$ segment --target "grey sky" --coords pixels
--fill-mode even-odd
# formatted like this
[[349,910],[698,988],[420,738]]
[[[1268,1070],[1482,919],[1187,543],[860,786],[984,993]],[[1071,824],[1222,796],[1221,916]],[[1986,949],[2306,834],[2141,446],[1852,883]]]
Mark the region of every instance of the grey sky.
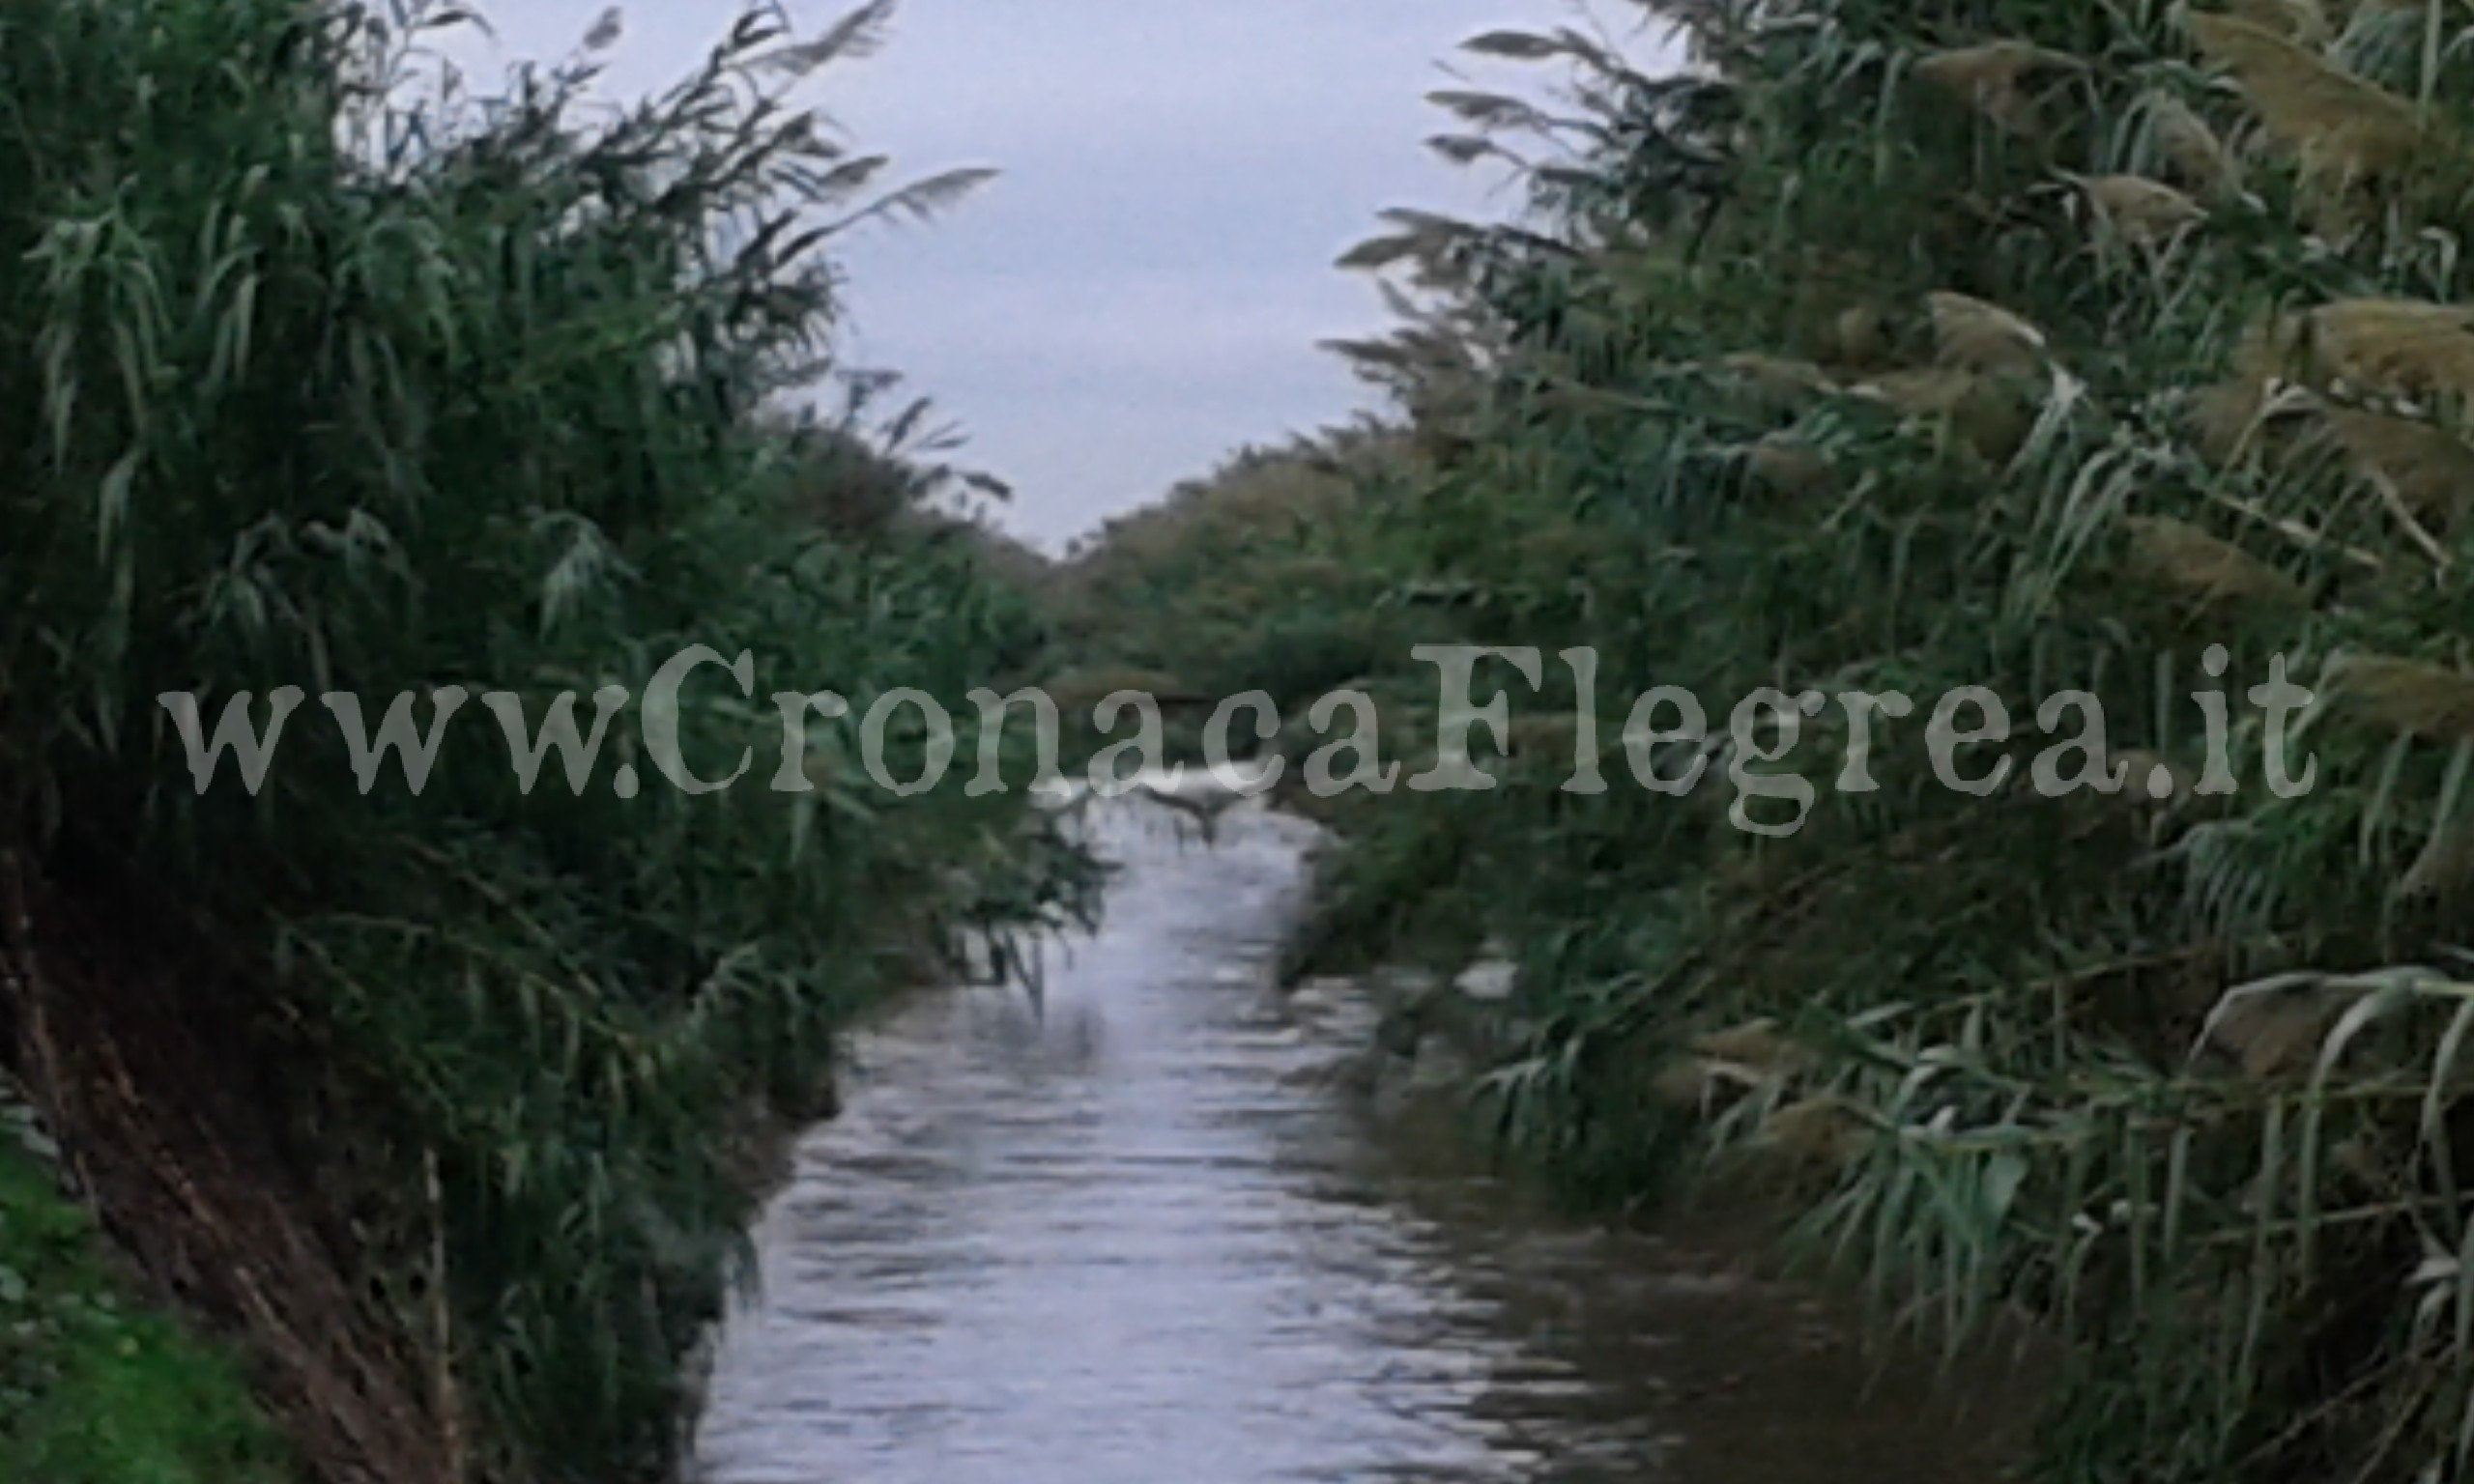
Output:
[[[1108,516],[1153,499],[1235,448],[1342,419],[1367,396],[1316,340],[1380,329],[1384,314],[1369,285],[1330,267],[1338,252],[1377,231],[1385,206],[1482,212],[1487,179],[1447,166],[1421,143],[1450,123],[1424,96],[1452,83],[1439,69],[1461,40],[1482,30],[1568,21],[1569,4],[1535,0],[904,0],[884,51],[821,74],[815,100],[866,150],[893,155],[895,179],[981,164],[1004,172],[952,214],[925,226],[877,227],[844,250],[853,281],[849,361],[899,371],[969,437],[964,461],[1006,478],[1019,492],[1002,524],[1051,550]],[[607,90],[627,95],[678,80],[740,11],[733,0],[634,0],[608,66]],[[503,61],[565,56],[601,13],[606,0],[498,0],[487,6]],[[806,33],[850,10],[842,0],[789,0]],[[1603,3],[1606,16],[1637,25],[1631,6]]]

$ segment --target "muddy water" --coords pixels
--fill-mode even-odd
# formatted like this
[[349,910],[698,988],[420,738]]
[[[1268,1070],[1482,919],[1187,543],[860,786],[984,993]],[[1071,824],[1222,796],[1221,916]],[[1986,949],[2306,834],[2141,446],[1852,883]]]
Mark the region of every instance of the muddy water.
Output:
[[1333,1084],[1367,1031],[1364,1004],[1331,985],[1292,999],[1271,989],[1271,958],[1301,894],[1309,826],[1263,813],[1232,813],[1206,848],[1158,806],[1125,802],[1092,811],[1101,847],[1126,865],[1101,935],[1051,954],[1041,1015],[1020,994],[964,989],[916,1000],[864,1037],[845,1116],[812,1133],[758,1233],[762,1293],[725,1327],[696,1453],[711,1484],[1304,1484],[1308,1481],[1671,1481],[1675,1484],[1913,1484],[1995,1478],[2010,1440],[1982,1406],[1963,1413],[1914,1366],[1857,1353],[1833,1316],[1687,1241],[1565,1225]]

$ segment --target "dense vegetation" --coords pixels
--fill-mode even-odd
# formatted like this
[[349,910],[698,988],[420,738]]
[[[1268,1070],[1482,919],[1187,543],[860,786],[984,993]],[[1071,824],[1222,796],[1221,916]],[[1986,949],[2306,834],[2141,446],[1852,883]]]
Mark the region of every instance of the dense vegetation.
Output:
[[[1519,172],[1535,210],[1497,226],[1403,214],[1347,262],[1389,273],[1400,332],[1348,351],[1398,396],[1394,430],[1257,461],[1082,556],[1071,581],[1128,604],[1106,632],[1142,637],[1130,662],[1295,699],[1363,667],[1389,761],[1427,764],[1437,683],[1401,637],[1540,650],[1542,685],[1489,664],[1518,721],[1492,791],[1352,793],[1309,963],[1468,955],[1491,935],[1518,956],[1528,1043],[1484,1084],[1504,1134],[1598,1194],[1633,1197],[1687,1171],[1767,1172],[1900,1314],[1959,1336],[2021,1309],[2071,1343],[2043,1462],[2070,1479],[2440,1479],[2474,1464],[2474,1260],[2464,1050],[2474,1010],[2460,925],[2474,895],[2474,675],[2466,650],[2474,375],[2474,26],[2439,0],[2248,0],[2214,13],[2134,0],[1695,0],[1678,5],[1695,66],[1655,77],[1581,29],[1479,37],[1475,53],[1555,70],[1555,93],[1453,91],[1447,155]],[[1842,706],[1730,739],[1729,712],[1767,687],[1909,695],[1914,716],[1872,719],[1871,789],[1842,789],[1854,734]],[[1663,779],[1709,769],[1683,797],[1639,785],[1619,735],[1634,698],[1663,683],[1690,688],[1711,716],[1712,742],[1642,750]],[[2073,709],[2037,726],[2045,699],[2072,689],[2097,699],[2121,789],[2044,796],[2034,758],[2086,729]],[[1960,756],[1964,792],[1936,778],[1924,728],[1938,700],[1962,685],[1995,691],[2015,728]],[[2283,797],[2265,769],[2272,655],[2311,690],[2312,787]],[[1573,791],[1576,645],[1596,650],[1603,792]],[[2227,702],[2230,791],[2205,777],[2206,696]],[[1337,494],[1316,467],[1377,452]],[[1743,793],[1811,784],[1810,807]]]
[[[806,38],[759,9],[676,90],[625,111],[590,100],[590,51],[478,99],[425,47],[461,11],[257,0],[27,0],[0,19],[0,1051],[62,1149],[67,1181],[154,1281],[246,1349],[260,1394],[324,1478],[644,1481],[667,1475],[686,1384],[680,1361],[714,1310],[750,1199],[750,1139],[815,1107],[846,1015],[937,961],[969,927],[1005,935],[1082,909],[1091,870],[1011,794],[887,793],[862,773],[853,735],[876,697],[912,685],[945,699],[977,756],[963,691],[1021,671],[1041,642],[1020,560],[938,514],[979,480],[936,464],[918,411],[886,406],[881,379],[845,379],[847,414],[788,422],[773,410],[831,374],[838,235],[887,215],[929,214],[972,184],[967,172],[899,186],[791,98],[804,77],[877,42],[886,3]],[[529,740],[570,691],[590,738],[598,687],[641,693],[671,656],[701,643],[723,658],[691,675],[676,719],[689,769],[715,781],[750,747],[748,775],[728,791],[692,794],[654,776],[632,706],[612,716],[597,772],[576,753],[519,786],[501,727],[511,699]],[[236,695],[262,729],[278,686],[306,692],[259,787],[229,759],[201,792],[164,694],[194,693],[210,734]],[[357,695],[373,733],[398,697],[446,736],[424,788],[385,759],[358,778],[335,693]],[[73,1364],[22,1380],[0,1340],[0,1450],[16,1466],[53,1419],[80,1415]],[[53,1238],[56,1216],[11,1156],[0,1167],[0,1263]],[[777,791],[783,721],[770,696],[829,690],[851,701],[849,719],[810,718],[805,764]],[[924,741],[896,729],[893,774],[914,774]],[[746,649],[756,668],[745,697],[722,666]],[[444,721],[448,686],[475,702]]]

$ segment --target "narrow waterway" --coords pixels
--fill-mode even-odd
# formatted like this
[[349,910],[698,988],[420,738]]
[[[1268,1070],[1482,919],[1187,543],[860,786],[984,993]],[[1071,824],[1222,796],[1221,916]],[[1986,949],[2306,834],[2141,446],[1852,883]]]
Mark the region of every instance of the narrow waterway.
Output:
[[1330,1075],[1365,1043],[1366,1009],[1340,985],[1280,995],[1270,965],[1303,890],[1310,826],[1247,808],[1223,818],[1215,845],[1178,837],[1177,817],[1155,805],[1126,801],[1091,811],[1101,849],[1125,865],[1100,935],[1051,952],[1041,1015],[1019,993],[962,989],[917,999],[862,1037],[845,1116],[810,1134],[757,1235],[762,1294],[724,1328],[696,1451],[710,1484],[1304,1484],[1308,1481],[1660,1481],[1664,1484],[1913,1484],[1995,1478],[2009,1440],[1985,1409],[1961,1412],[1915,1367],[1859,1354],[1828,1313],[1681,1238],[1606,1233],[1558,1222],[1469,1166],[1372,1115]]

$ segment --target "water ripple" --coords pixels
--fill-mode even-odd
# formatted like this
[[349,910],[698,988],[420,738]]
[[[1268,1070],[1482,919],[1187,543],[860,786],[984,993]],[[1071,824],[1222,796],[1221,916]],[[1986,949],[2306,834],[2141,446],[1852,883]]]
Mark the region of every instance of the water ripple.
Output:
[[794,1176],[758,1229],[761,1290],[725,1328],[696,1451],[711,1484],[1268,1484],[1272,1481],[1595,1484],[1623,1480],[1854,1484],[1989,1478],[1975,1437],[1938,1413],[1908,1378],[1865,1389],[1874,1373],[1825,1343],[1793,1298],[1638,1241],[1555,1227],[1523,1213],[1491,1180],[1409,1175],[1315,1073],[1332,1070],[1366,1018],[1342,987],[1324,985],[1289,1004],[1271,992],[1269,961],[1304,884],[1304,826],[1245,810],[1224,817],[1216,849],[1178,843],[1148,806],[1128,802],[1092,811],[1105,846],[1128,862],[1102,935],[1050,961],[1044,1017],[1010,994],[963,990],[920,999],[862,1039],[847,1114],[801,1142]]

